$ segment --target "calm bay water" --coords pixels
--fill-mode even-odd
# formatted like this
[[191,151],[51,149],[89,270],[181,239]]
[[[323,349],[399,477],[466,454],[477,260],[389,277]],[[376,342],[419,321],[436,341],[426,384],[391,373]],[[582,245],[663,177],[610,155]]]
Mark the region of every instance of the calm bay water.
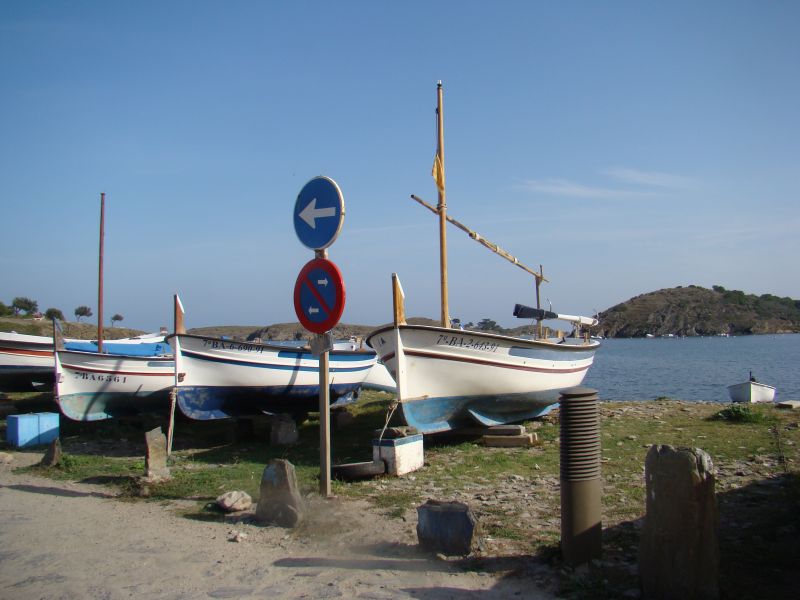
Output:
[[800,400],[800,334],[760,335],[733,337],[623,339],[603,340],[583,385],[597,389],[602,400],[649,400],[662,396],[682,400],[730,402],[726,386],[747,380],[751,371],[757,380],[776,387],[776,400]]

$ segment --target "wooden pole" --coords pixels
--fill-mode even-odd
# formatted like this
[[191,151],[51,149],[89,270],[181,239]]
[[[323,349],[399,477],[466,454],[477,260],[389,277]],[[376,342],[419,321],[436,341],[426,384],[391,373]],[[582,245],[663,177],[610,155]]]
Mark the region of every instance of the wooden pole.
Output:
[[98,300],[98,329],[97,333],[98,339],[98,353],[103,353],[103,272],[104,250],[104,221],[105,193],[101,193],[100,229],[99,236],[99,255]]
[[[327,348],[319,355],[319,407],[320,429],[320,495],[324,498],[332,498],[331,485],[331,455],[330,432],[330,400],[329,377],[329,354]],[[316,258],[327,258],[327,250],[323,249],[315,252]]]
[[404,305],[404,294],[397,273],[392,273],[393,317],[395,327],[406,324]]
[[175,415],[177,399],[177,387],[179,378],[177,357],[179,342],[177,335],[186,333],[184,322],[185,314],[179,297],[176,293],[174,296],[174,318],[173,325],[176,336],[173,341],[176,360],[175,367],[176,368],[174,385],[170,393],[170,408],[167,439],[167,456],[170,456],[173,443]]
[[437,181],[438,197],[438,204],[437,209],[439,216],[440,258],[441,293],[441,327],[450,327],[448,288],[447,259],[446,230],[447,217],[446,192],[445,183],[443,121],[443,89],[442,84],[440,80],[437,84],[437,157],[439,165],[441,181]]

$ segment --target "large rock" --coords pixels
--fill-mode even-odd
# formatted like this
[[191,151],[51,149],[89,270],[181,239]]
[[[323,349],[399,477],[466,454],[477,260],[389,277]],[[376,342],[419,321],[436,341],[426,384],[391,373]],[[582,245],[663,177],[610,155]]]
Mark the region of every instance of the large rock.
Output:
[[417,508],[418,514],[417,534],[420,545],[425,549],[447,555],[460,556],[467,556],[479,541],[479,523],[468,505],[462,502],[454,501],[448,502],[429,499],[426,503]]
[[303,499],[298,490],[294,466],[290,462],[283,459],[273,459],[268,464],[263,473],[260,488],[260,496],[256,510],[256,518],[264,524],[274,524],[283,527],[293,528],[300,524],[305,517],[306,508]]
[[719,599],[719,567],[718,514],[712,461],[708,454],[700,449],[674,448],[667,445],[654,445],[649,450],[645,460],[646,478],[646,513],[640,541],[639,558],[639,569],[644,597],[665,600],[689,598],[698,599]]
[[60,439],[56,438],[51,442],[40,463],[41,466],[52,467],[60,465],[62,458],[62,449]]
[[243,491],[230,491],[219,496],[216,500],[216,504],[225,512],[237,512],[247,510],[252,506],[252,499],[249,494]]
[[170,471],[167,465],[167,448],[166,437],[163,433],[160,427],[158,427],[145,433],[146,449],[146,454],[145,477],[148,482],[155,482],[169,480],[171,477]]

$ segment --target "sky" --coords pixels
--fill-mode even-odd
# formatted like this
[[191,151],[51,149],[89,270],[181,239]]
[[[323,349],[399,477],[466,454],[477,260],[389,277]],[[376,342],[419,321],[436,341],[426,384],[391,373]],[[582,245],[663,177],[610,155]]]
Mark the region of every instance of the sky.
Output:
[[[104,315],[123,315],[120,325],[145,330],[172,325],[172,295],[181,295],[188,327],[296,322],[292,297],[298,273],[314,254],[299,241],[293,226],[294,201],[307,181],[322,174],[336,181],[344,194],[345,216],[340,234],[328,250],[347,287],[344,323],[381,324],[391,321],[391,273],[398,273],[406,295],[406,315],[439,318],[438,218],[409,198],[412,193],[435,205],[437,198],[431,168],[436,150],[436,82],[442,80],[448,213],[532,267],[544,266],[541,303],[559,313],[590,315],[640,294],[668,287],[697,285],[800,298],[800,2],[632,2],[319,1],[66,1],[0,2],[0,300],[9,305],[18,295],[35,299],[40,309],[59,308],[70,321],[81,304],[97,309],[100,194],[105,193]],[[507,328],[521,324],[511,315],[515,303],[535,305],[534,279],[449,226],[448,240],[450,314],[465,322],[491,318]]]

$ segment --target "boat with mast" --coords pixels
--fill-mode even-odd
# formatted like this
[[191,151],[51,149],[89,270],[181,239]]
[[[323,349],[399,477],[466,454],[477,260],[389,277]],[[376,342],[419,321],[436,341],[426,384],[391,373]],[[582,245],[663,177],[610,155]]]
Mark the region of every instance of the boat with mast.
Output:
[[[557,402],[560,390],[580,385],[593,361],[594,355],[600,343],[581,333],[582,327],[598,324],[594,318],[559,314],[540,309],[540,284],[545,281],[542,268],[537,271],[526,266],[513,256],[447,214],[444,161],[443,112],[443,87],[437,82],[437,149],[432,172],[438,191],[438,205],[434,207],[415,195],[410,197],[439,216],[441,307],[440,326],[413,325],[406,322],[403,291],[397,273],[392,274],[393,323],[369,333],[367,341],[387,367],[397,384],[398,406],[406,423],[425,435],[477,425],[492,426],[525,420],[544,414]],[[515,317],[535,319],[537,323],[531,336],[518,337],[452,328],[448,304],[446,225],[449,221],[484,246],[534,276],[536,288],[536,309],[518,304],[514,310]],[[551,336],[541,321],[553,318],[571,322],[574,327],[572,336]]]
[[80,421],[94,421],[135,415],[140,413],[166,411],[169,406],[169,394],[174,378],[174,360],[163,334],[130,340],[104,341],[103,320],[103,272],[104,248],[105,193],[101,193],[98,281],[98,321],[96,342],[80,343],[65,343],[59,323],[54,320],[53,351],[55,365],[51,359],[51,373],[54,367],[56,400],[62,413],[70,419]]

